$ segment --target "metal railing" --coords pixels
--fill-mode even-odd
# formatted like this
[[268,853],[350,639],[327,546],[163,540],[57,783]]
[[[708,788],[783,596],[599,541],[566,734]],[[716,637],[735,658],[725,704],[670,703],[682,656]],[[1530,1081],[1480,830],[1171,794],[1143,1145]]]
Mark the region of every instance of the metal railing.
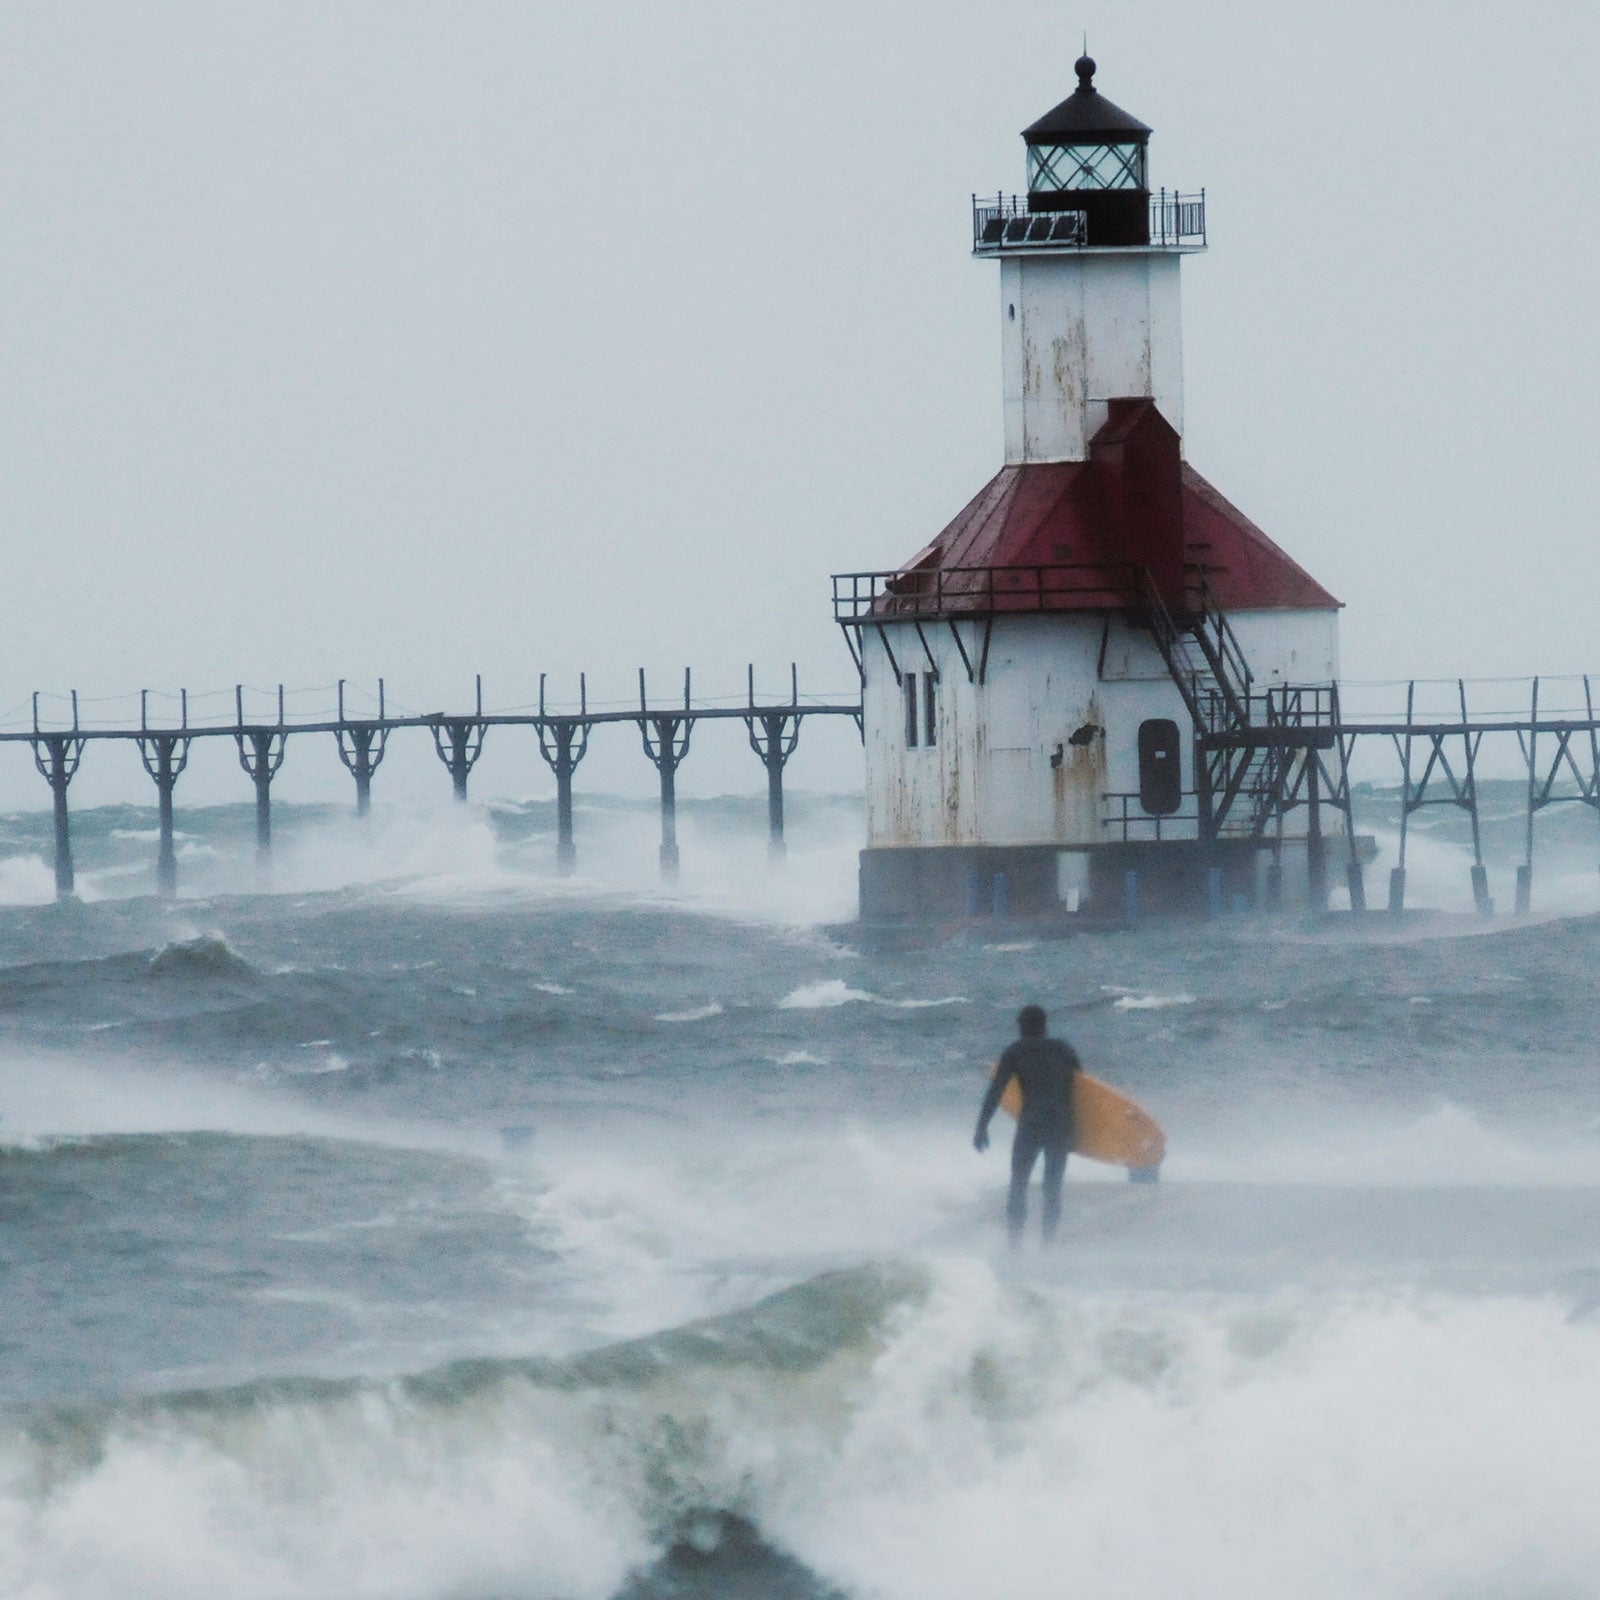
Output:
[[[1030,212],[1028,195],[972,196],[973,253],[986,254],[1025,249],[1084,248],[1090,245],[1086,212],[1071,210]],[[1206,246],[1205,190],[1190,195],[1163,189],[1149,195],[1149,242],[1152,247]]]
[[1150,241],[1152,246],[1170,247],[1184,245],[1204,246],[1206,242],[1205,190],[1187,195],[1163,189],[1150,196]]
[[[1119,842],[1176,838],[1191,839],[1197,836],[1199,825],[1199,809],[1185,810],[1159,815],[1144,811],[1139,792],[1104,792],[1102,796],[1102,827],[1113,831],[1113,837]],[[1194,791],[1186,791],[1183,798],[1195,802]]]
[[1138,569],[1126,564],[1061,563],[1029,566],[931,568],[924,570],[847,573],[833,575],[834,620],[843,626],[857,626],[899,618],[935,618],[947,615],[969,616],[1019,612],[1054,612],[1133,605]]
[[996,194],[993,198],[973,196],[973,252],[999,251],[1007,248],[1084,247],[1087,243],[1087,215],[1081,211],[1029,212],[1027,196]]

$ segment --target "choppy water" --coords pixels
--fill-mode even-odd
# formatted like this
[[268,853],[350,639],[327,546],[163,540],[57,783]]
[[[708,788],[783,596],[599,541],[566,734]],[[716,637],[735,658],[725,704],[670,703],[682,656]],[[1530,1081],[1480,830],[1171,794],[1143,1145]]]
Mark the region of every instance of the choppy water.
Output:
[[[43,818],[6,818],[0,849],[0,1267],[0,1595],[42,1599],[591,1600],[1199,1596],[1551,1597],[1600,1594],[1600,1041],[1600,826],[1574,806],[1540,862],[1544,920],[1348,925],[1250,919],[1057,940],[977,924],[915,949],[872,951],[833,927],[851,905],[855,807],[800,798],[788,869],[767,871],[755,804],[688,808],[682,892],[654,888],[650,815],[619,803],[580,817],[588,877],[550,879],[543,807],[379,815],[365,831],[333,811],[283,809],[271,884],[257,882],[244,809],[185,817],[183,900],[150,897],[148,816],[107,810],[76,819],[84,904],[47,905]],[[1022,1001],[1038,998],[1093,1069],[1149,1104],[1170,1132],[1164,1183],[1151,1189],[1072,1163],[1064,1240],[1009,1255],[999,1223],[1005,1160],[967,1145],[984,1074]],[[1460,842],[1423,830],[1412,843],[1412,896],[1468,904]]]

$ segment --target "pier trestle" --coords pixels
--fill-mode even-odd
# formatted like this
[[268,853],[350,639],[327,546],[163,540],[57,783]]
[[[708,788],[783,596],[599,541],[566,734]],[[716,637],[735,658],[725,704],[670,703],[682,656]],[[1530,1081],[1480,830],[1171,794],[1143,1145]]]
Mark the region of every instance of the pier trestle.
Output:
[[284,692],[281,684],[278,688],[277,723],[270,726],[246,727],[242,699],[242,686],[236,685],[236,716],[239,730],[235,737],[241,768],[252,781],[256,800],[257,865],[265,867],[270,858],[271,834],[270,786],[283,761],[287,746],[287,733],[284,722]]
[[476,680],[476,716],[467,718],[437,714],[429,720],[437,753],[451,774],[454,797],[459,802],[465,802],[468,794],[468,776],[481,754],[487,726],[482,712],[482,679],[480,674]]
[[353,775],[356,786],[356,815],[364,818],[370,813],[371,778],[384,756],[389,730],[385,715],[384,679],[378,679],[378,717],[374,720],[347,720],[345,710],[345,680],[338,681],[338,722],[334,729],[340,761]]
[[576,717],[547,717],[545,709],[545,674],[540,675],[539,702],[540,714],[536,729],[541,755],[554,774],[557,785],[557,870],[561,876],[570,876],[576,869],[572,781],[575,770],[586,754],[592,725],[587,719],[586,675],[580,673],[580,714]]
[[796,750],[802,718],[799,713],[796,664],[791,663],[791,697],[789,710],[770,708],[756,709],[753,663],[748,668],[747,685],[748,711],[744,720],[751,748],[762,761],[766,770],[768,787],[769,858],[775,861],[785,859],[783,774],[786,763]]
[[156,875],[158,892],[171,897],[177,892],[177,872],[174,834],[173,793],[177,780],[187,765],[192,739],[188,731],[188,699],[186,690],[181,691],[181,726],[179,731],[153,731],[148,726],[148,691],[141,690],[141,716],[138,742],[142,764],[155,783],[158,795],[158,823],[159,837]]
[[694,725],[690,696],[690,668],[684,671],[684,705],[682,713],[648,710],[645,669],[639,668],[640,709],[637,721],[645,754],[658,769],[660,788],[661,839],[659,855],[661,876],[666,883],[676,882],[680,865],[676,828],[675,773],[687,754]]
[[72,691],[72,732],[66,733],[40,731],[38,719],[38,694],[33,695],[33,718],[34,736],[31,742],[36,767],[51,787],[53,802],[55,892],[58,901],[70,898],[75,894],[75,877],[71,850],[68,788],[77,771],[86,741],[78,735],[78,715],[77,692]]

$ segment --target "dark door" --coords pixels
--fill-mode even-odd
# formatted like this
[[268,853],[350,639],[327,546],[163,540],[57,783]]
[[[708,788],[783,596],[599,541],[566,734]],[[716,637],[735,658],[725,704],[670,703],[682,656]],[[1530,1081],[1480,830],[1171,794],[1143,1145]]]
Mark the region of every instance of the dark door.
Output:
[[1181,801],[1181,767],[1178,724],[1170,719],[1150,719],[1141,723],[1138,734],[1139,794],[1141,807],[1150,816],[1168,816],[1178,811]]

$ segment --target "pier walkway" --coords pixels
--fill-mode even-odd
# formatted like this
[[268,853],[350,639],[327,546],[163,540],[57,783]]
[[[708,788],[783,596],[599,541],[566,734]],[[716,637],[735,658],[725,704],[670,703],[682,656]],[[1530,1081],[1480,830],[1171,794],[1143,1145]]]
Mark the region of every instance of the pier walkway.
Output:
[[806,719],[848,717],[861,727],[861,703],[802,700],[792,664],[787,699],[757,698],[753,666],[747,673],[747,696],[732,704],[694,703],[690,670],[684,671],[681,700],[651,699],[643,669],[639,670],[637,705],[601,707],[589,704],[586,675],[579,674],[577,706],[558,710],[546,702],[545,676],[540,675],[537,707],[486,712],[480,675],[471,710],[397,714],[389,708],[382,679],[367,716],[348,712],[345,680],[338,683],[335,714],[296,717],[287,713],[285,690],[279,685],[268,716],[247,715],[245,687],[235,686],[230,717],[192,717],[189,693],[159,697],[140,691],[137,720],[86,719],[75,692],[59,698],[63,716],[51,721],[48,698],[32,695],[30,720],[25,727],[0,726],[0,743],[26,743],[53,796],[55,869],[58,899],[75,892],[68,792],[89,746],[106,741],[134,743],[158,794],[157,883],[162,893],[177,892],[173,796],[196,740],[231,739],[256,795],[258,857],[266,859],[271,850],[271,788],[293,738],[333,736],[340,760],[354,779],[358,815],[369,811],[372,781],[394,734],[427,729],[459,801],[466,801],[469,778],[491,729],[532,728],[557,785],[557,868],[564,874],[575,870],[577,858],[573,819],[573,778],[596,727],[633,724],[659,777],[661,828],[660,863],[664,878],[675,879],[680,864],[676,828],[676,773],[687,756],[695,726],[706,721],[742,720],[750,747],[767,771],[770,852],[779,857],[785,850],[783,774]]

